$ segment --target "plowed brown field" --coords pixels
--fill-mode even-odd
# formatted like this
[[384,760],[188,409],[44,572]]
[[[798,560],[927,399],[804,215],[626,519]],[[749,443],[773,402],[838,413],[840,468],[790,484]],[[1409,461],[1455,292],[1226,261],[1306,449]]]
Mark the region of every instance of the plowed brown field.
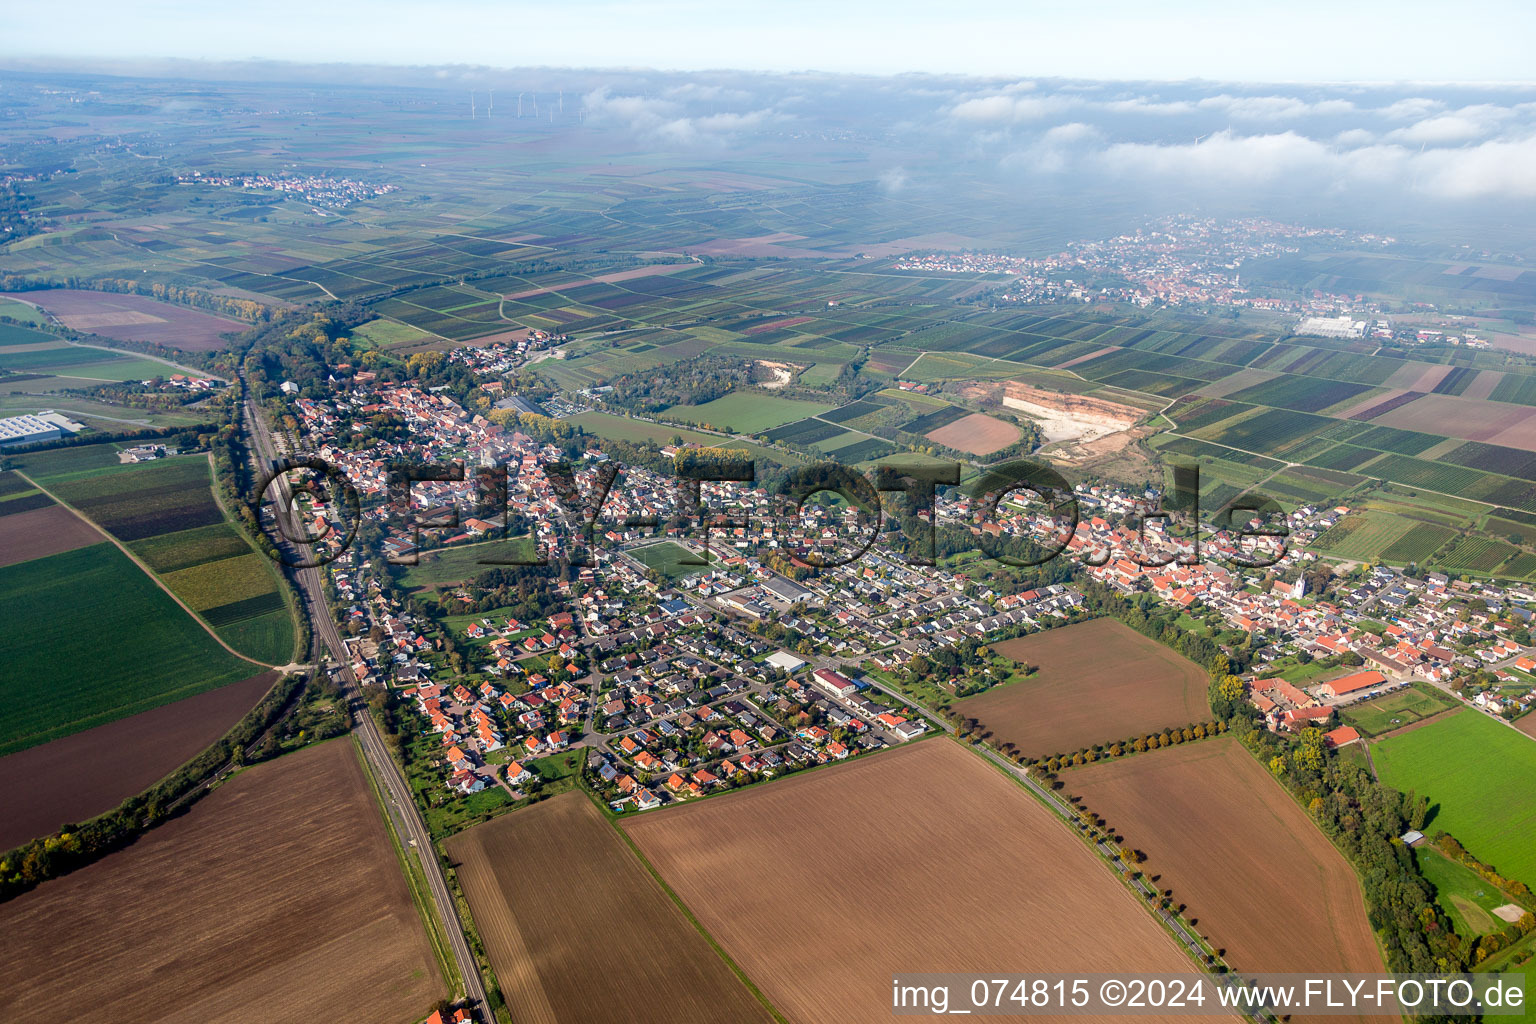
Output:
[[1011,423],[978,413],[972,413],[944,426],[928,432],[924,437],[954,449],[980,455],[990,454],[1017,442],[1021,436],[1018,428]]
[[1360,888],[1352,868],[1304,812],[1235,738],[1222,737],[1074,769],[1064,774],[1066,791],[1082,797],[1085,806],[1148,858],[1142,869],[1187,906],[1186,914],[1236,970],[1262,972],[1380,972],[1384,969],[1367,919]]
[[1100,618],[995,644],[995,651],[1035,667],[1038,671],[1027,678],[957,702],[955,709],[993,732],[993,744],[1012,742],[1028,757],[1067,753],[1095,744],[1209,719],[1206,673],[1197,664],[1111,618]]
[[269,672],[0,758],[0,852],[49,833],[65,823],[78,823],[115,807],[124,800],[144,790],[215,742],[258,702],[277,679],[277,673]]
[[1080,971],[1192,972],[1195,966],[1106,866],[1062,823],[992,766],[948,739],[933,739],[763,786],[626,820],[623,828],[709,931],[788,1020],[799,1022],[889,1022],[893,972]]
[[0,567],[99,543],[104,539],[99,531],[68,509],[56,504],[49,505],[10,515],[0,516]]
[[449,856],[459,863],[458,876],[506,1001],[518,1022],[606,1021],[723,1024],[772,1021],[771,1016],[672,901],[584,794],[572,791],[466,831],[444,843]]
[[401,1022],[424,1019],[433,1000],[445,994],[426,936],[351,742],[342,738],[248,770],[132,846],[0,906],[0,933],[5,936],[6,956],[0,959],[0,1019],[15,1021],[44,1019],[112,1021],[116,1024],[271,1024],[276,1021]]

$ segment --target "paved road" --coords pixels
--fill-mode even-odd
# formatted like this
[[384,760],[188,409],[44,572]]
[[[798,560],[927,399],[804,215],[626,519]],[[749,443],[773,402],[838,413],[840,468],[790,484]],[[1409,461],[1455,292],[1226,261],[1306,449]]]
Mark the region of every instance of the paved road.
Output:
[[[294,570],[315,637],[337,663],[360,745],[370,768],[381,787],[398,833],[416,851],[464,984],[470,1007],[480,1021],[493,1021],[477,962],[469,947],[457,909],[429,835],[404,776],[389,753],[380,732],[363,699],[361,689],[351,671],[348,655],[325,600],[321,572],[317,567]],[[255,402],[245,403],[245,424],[261,473],[276,465],[277,457],[269,427]],[[293,523],[292,536],[305,536],[302,527]]]

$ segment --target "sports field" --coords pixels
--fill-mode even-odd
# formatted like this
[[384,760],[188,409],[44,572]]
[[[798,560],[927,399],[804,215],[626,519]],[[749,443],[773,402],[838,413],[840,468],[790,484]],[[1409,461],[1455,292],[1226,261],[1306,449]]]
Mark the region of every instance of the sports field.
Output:
[[1082,798],[1085,807],[1106,820],[1108,828],[1147,856],[1142,872],[1159,879],[1158,887],[1169,890],[1199,931],[1239,971],[1379,972],[1383,969],[1354,870],[1293,800],[1234,737],[1219,737],[1064,772],[1065,791]]
[[6,608],[6,671],[0,675],[0,755],[16,751],[249,677],[260,669],[226,652],[158,586],[114,546],[105,542],[0,568],[0,607]]
[[1375,736],[1412,724],[1455,707],[1457,703],[1454,698],[1427,687],[1410,686],[1404,689],[1382,697],[1350,706],[1340,710],[1340,716],[1344,723],[1353,726],[1364,735]]
[[1470,937],[1501,930],[1506,924],[1492,913],[1495,909],[1510,902],[1509,898],[1464,865],[1454,862],[1432,847],[1422,846],[1415,850],[1415,856],[1420,872],[1435,886],[1437,903],[1452,916],[1458,935]]
[[1504,874],[1536,888],[1536,765],[1536,741],[1474,710],[1464,709],[1429,724],[1385,738],[1371,745],[1371,754],[1381,781],[1395,788],[1430,797],[1432,813],[1425,832],[1448,831],[1474,856]]
[[673,582],[705,570],[708,566],[688,563],[701,561],[704,556],[692,552],[673,542],[665,541],[629,550],[629,554],[668,581]]
[[432,951],[351,741],[341,738],[251,768],[123,851],[0,905],[0,929],[7,937],[8,955],[0,961],[0,1017],[12,1021],[43,1019],[89,1019],[131,1024],[173,1021],[266,1024],[277,1021],[421,1021],[445,991]]
[[1016,972],[1137,970],[1146,973],[1191,971],[1191,961],[1079,838],[997,769],[952,741],[937,738],[711,799],[624,820],[621,826],[695,916],[784,1016],[792,1021],[890,1021],[890,975],[901,970],[976,971],[1003,960]]
[[993,732],[993,744],[1012,743],[1028,757],[1047,756],[1209,719],[1207,674],[1200,666],[1111,618],[1098,618],[995,644],[994,651],[1038,669],[1034,674],[954,703],[955,710]]
[[445,850],[454,863],[477,927],[515,1020],[526,1022],[625,1021],[671,1024],[678,1021],[770,1022],[770,1014],[654,880],[584,793],[568,792],[461,833],[446,842]]

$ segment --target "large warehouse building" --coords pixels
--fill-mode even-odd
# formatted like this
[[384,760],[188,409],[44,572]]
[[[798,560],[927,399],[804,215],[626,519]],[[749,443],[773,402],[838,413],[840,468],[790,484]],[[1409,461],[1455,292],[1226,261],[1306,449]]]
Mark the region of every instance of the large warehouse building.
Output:
[[36,414],[28,414],[0,419],[0,447],[26,444],[60,438],[84,430],[84,426],[69,419],[61,414],[51,411],[43,411]]

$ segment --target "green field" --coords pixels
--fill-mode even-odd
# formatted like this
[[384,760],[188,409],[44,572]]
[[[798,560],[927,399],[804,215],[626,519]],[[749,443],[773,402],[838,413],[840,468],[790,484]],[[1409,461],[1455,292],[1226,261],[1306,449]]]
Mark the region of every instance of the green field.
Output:
[[533,554],[532,538],[526,536],[502,540],[494,540],[430,550],[420,554],[416,565],[398,567],[400,581],[406,588],[415,589],[435,587],[443,584],[464,582],[498,566],[483,563],[483,559],[530,558]]
[[1353,705],[1340,711],[1342,720],[1367,736],[1376,736],[1437,714],[1458,704],[1454,698],[1426,686],[1411,686],[1403,690],[1369,701]]
[[[12,299],[0,298],[0,317],[5,317],[25,323],[42,326],[48,323],[47,318],[40,310],[28,304]],[[0,332],[0,344],[6,344],[5,336]]]
[[1433,724],[1379,741],[1370,750],[1381,781],[1402,791],[1412,790],[1431,799],[1433,813],[1425,832],[1448,831],[1475,856],[1505,875],[1536,886],[1536,768],[1536,741],[1475,711],[1464,709]]
[[707,566],[696,564],[703,556],[695,554],[673,542],[663,542],[629,550],[629,554],[668,581],[674,582],[704,570]]
[[1467,867],[1451,860],[1432,847],[1422,846],[1415,850],[1415,858],[1422,874],[1436,888],[1436,902],[1451,916],[1460,935],[1470,937],[1501,930],[1506,924],[1491,912],[1496,908],[1510,902],[1510,898],[1488,883]]
[[411,326],[381,319],[377,319],[361,325],[353,329],[352,336],[362,338],[380,348],[403,347],[435,340],[432,335]]
[[780,464],[803,461],[793,454],[715,434],[710,434],[684,428],[643,422],[603,412],[585,412],[570,418],[569,422],[598,437],[638,443],[669,444],[676,438],[706,446],[725,447],[745,449],[755,457]]
[[737,391],[702,405],[678,405],[665,410],[664,415],[732,433],[754,434],[788,422],[828,411],[834,407],[831,403],[818,403],[785,398],[754,392]]
[[0,679],[0,756],[253,676],[260,668],[230,655],[115,546],[105,543],[0,568],[0,603],[6,610],[6,669]]

